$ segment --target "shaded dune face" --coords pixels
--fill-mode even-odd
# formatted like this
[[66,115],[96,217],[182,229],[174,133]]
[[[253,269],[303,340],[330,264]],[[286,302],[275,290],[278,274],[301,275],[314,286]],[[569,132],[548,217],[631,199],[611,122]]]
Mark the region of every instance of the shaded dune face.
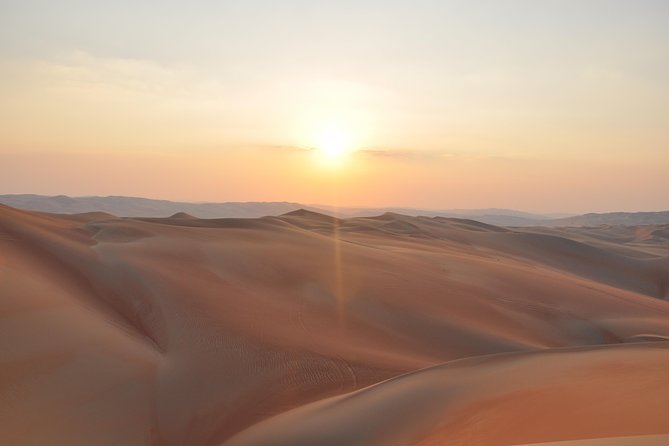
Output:
[[0,433],[7,444],[61,445],[380,445],[507,444],[665,433],[669,408],[669,352],[665,347],[669,338],[669,265],[662,228],[522,229],[501,228],[467,220],[384,215],[372,218],[337,219],[307,211],[296,211],[277,218],[201,220],[182,213],[163,219],[122,219],[100,213],[64,216],[25,212],[0,205]]

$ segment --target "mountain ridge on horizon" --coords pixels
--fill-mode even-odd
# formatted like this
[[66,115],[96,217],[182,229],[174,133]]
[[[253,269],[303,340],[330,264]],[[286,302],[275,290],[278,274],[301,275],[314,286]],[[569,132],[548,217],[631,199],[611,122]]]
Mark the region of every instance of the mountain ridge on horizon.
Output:
[[284,201],[274,202],[188,202],[140,197],[118,196],[84,196],[72,197],[64,195],[51,196],[35,194],[0,194],[0,203],[26,210],[55,213],[74,214],[92,212],[106,212],[121,217],[167,217],[179,213],[185,213],[198,218],[255,218],[265,216],[276,216],[300,209],[304,209],[342,218],[365,217],[374,216],[389,212],[412,216],[419,216],[473,219],[484,223],[501,226],[582,226],[662,224],[669,223],[669,211],[647,212],[619,212],[572,214],[558,214],[554,213],[542,214],[499,208],[465,209],[428,209],[405,207],[340,207]]

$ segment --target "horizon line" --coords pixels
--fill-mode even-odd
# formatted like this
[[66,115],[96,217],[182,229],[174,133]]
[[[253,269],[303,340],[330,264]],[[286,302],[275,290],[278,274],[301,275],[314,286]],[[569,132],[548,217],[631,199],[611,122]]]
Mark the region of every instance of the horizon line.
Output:
[[279,203],[303,206],[336,209],[365,210],[375,210],[402,209],[420,211],[442,212],[451,211],[485,211],[489,210],[510,211],[518,212],[540,216],[547,216],[559,214],[573,216],[592,214],[627,213],[646,213],[669,212],[669,208],[656,210],[615,210],[578,212],[570,211],[529,211],[522,209],[495,206],[489,207],[474,207],[470,208],[454,207],[450,208],[446,207],[417,207],[413,205],[373,205],[357,206],[316,203],[309,203],[287,200],[262,200],[230,201],[199,201],[179,199],[158,198],[134,195],[78,195],[56,194],[24,193],[9,193],[0,195],[0,197],[17,196],[32,196],[50,198],[64,197],[73,199],[86,198],[117,198],[138,199],[176,203],[199,204],[266,204]]

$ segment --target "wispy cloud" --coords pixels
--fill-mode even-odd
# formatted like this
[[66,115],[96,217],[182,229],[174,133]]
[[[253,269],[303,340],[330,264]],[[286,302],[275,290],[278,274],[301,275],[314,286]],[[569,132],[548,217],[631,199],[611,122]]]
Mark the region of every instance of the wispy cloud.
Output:
[[409,160],[430,160],[443,158],[448,156],[448,154],[434,151],[407,149],[375,148],[362,148],[364,149],[357,150],[356,153],[363,156],[388,159]]
[[379,159],[380,160],[392,160],[408,162],[430,162],[459,163],[481,163],[494,164],[517,163],[545,162],[550,160],[540,159],[535,156],[519,153],[495,154],[491,154],[481,151],[461,150],[463,151],[445,150],[426,150],[395,148],[365,148],[355,152],[360,156]]
[[295,153],[304,153],[311,152],[317,149],[314,147],[296,145],[282,144],[259,144],[257,145],[251,146],[248,148],[253,148],[261,150],[274,151],[272,152]]

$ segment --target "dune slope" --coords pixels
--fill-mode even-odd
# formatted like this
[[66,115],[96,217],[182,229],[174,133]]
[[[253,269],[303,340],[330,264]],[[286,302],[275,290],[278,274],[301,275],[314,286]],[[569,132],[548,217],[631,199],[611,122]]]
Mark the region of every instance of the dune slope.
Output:
[[562,349],[516,354],[502,354],[455,361],[398,377],[360,391],[314,403],[259,424],[227,442],[228,446],[367,445],[413,444],[418,445],[505,445],[536,441],[622,436],[666,432],[666,415],[669,411],[669,391],[666,386],[669,369],[669,343],[651,345],[635,345]]
[[[661,433],[655,423],[661,389],[665,339],[669,339],[668,264],[659,234],[640,230],[637,238],[599,237],[554,229],[548,234],[502,228],[467,220],[402,216],[398,214],[340,220],[305,210],[274,218],[201,220],[182,213],[163,219],[129,219],[98,213],[64,216],[35,213],[0,206],[0,432],[5,443],[27,445],[172,445],[283,444],[323,423],[353,437],[341,444],[427,445],[478,437],[483,445]],[[607,426],[582,424],[557,436],[555,426],[572,422],[570,411],[531,411],[522,404],[558,401],[565,395],[580,396],[582,406],[615,386],[632,389],[653,404],[641,408],[631,394],[619,393],[619,410]],[[499,435],[502,424],[524,416],[546,417],[525,435]],[[341,411],[352,414],[364,407],[380,414],[373,419],[340,425]],[[481,414],[473,429],[466,420],[474,412]],[[555,373],[562,369],[574,378],[566,382]],[[644,387],[629,387],[626,380],[649,383]],[[418,408],[413,418],[406,415],[408,405]],[[645,365],[627,374],[631,362]],[[504,407],[505,418],[494,415],[497,407]],[[626,430],[620,419],[631,419]]]

